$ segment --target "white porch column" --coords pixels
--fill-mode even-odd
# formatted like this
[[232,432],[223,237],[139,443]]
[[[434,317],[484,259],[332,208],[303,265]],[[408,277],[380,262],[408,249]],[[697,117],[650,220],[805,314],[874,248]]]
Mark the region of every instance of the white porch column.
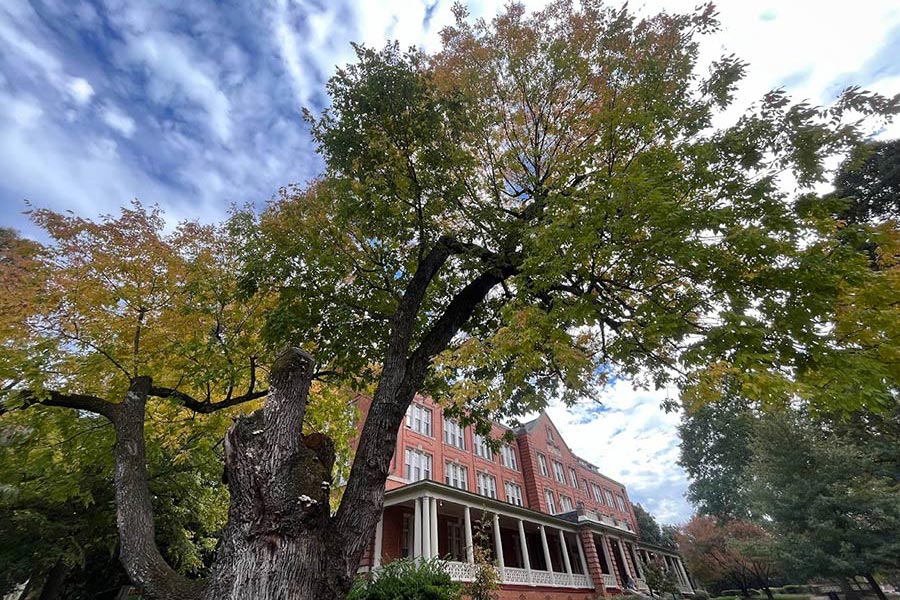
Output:
[[467,562],[470,564],[474,564],[474,553],[472,533],[470,509],[467,504],[464,508],[464,520],[465,534],[466,554]]
[[438,520],[437,513],[438,499],[434,498],[431,498],[431,509],[430,522],[431,530],[430,534],[431,548],[430,558],[435,558],[439,557],[438,534]]
[[609,545],[607,536],[600,534],[600,540],[605,562],[610,572],[607,574],[613,575],[613,578],[615,578],[615,568],[609,550]]
[[493,526],[495,542],[495,550],[497,559],[501,582],[505,580],[505,566],[502,547],[501,532],[499,522],[499,515],[495,514],[493,516]]
[[553,572],[553,568],[548,545],[545,529],[546,528],[542,525],[539,526],[542,545],[543,553],[547,571]]
[[430,519],[431,509],[430,511],[431,498],[426,496],[422,498],[422,508],[421,513],[422,523],[421,527],[422,531],[421,555],[426,560],[430,559],[431,545],[430,537],[431,532]]
[[523,520],[519,519],[518,522],[518,528],[522,555],[527,576],[528,583],[533,585],[532,578],[530,559],[528,552],[527,541],[525,535]]
[[678,568],[683,577],[686,586],[690,589],[692,589],[692,586],[690,582],[690,579],[687,574],[682,561],[680,557],[675,557],[675,561]]
[[630,545],[630,551],[634,559],[634,565],[636,570],[639,578],[644,579],[644,575],[643,570],[641,564],[641,560],[638,552],[634,545]]
[[412,551],[414,559],[419,559],[422,555],[422,516],[422,498],[416,498],[414,502],[413,528],[414,532],[413,537],[413,547]]
[[375,533],[373,555],[373,568],[377,568],[381,566],[382,550],[383,524],[383,511],[377,522]]
[[565,568],[568,575],[570,584],[574,586],[574,581],[573,574],[568,553],[567,546],[564,533],[562,530],[559,530],[559,537]]
[[624,551],[624,544],[621,539],[617,539],[617,545],[619,552],[620,557],[623,563],[624,568],[626,572],[627,576],[633,579],[634,576],[631,572],[628,562],[627,557]]
[[587,576],[590,582],[590,572],[589,572],[583,547],[580,537],[576,532],[576,538],[577,548],[582,569],[582,573]]

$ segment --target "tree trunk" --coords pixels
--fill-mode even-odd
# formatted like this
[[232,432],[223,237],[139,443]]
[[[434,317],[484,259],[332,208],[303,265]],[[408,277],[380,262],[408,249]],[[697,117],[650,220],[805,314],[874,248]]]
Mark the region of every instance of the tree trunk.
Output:
[[320,434],[302,435],[302,425],[313,368],[312,358],[298,350],[283,353],[272,369],[270,393],[265,406],[251,415],[239,418],[225,436],[225,474],[231,495],[229,518],[210,581],[202,593],[203,600],[327,600],[345,597],[352,583],[343,546],[335,533],[330,515],[329,497],[334,450],[331,440]]
[[60,556],[49,572],[45,581],[38,600],[55,600],[63,589],[63,585],[68,569]]
[[765,584],[764,589],[764,590],[768,599],[769,600],[774,600],[774,595],[769,586]]

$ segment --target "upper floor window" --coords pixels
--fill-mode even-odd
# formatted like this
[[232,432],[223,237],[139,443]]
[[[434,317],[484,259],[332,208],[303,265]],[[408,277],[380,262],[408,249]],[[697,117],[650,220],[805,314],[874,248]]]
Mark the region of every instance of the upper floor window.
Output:
[[603,496],[601,488],[596,484],[591,483],[594,498],[597,502],[602,504],[604,500],[603,501]]
[[545,493],[548,510],[548,514],[556,514],[556,507],[554,499],[553,491],[548,489]]
[[566,483],[565,475],[563,465],[557,461],[553,461],[554,474],[557,481],[564,484]]
[[543,454],[538,453],[537,456],[541,474],[542,476],[549,477],[549,473],[546,459]]
[[407,448],[405,452],[405,476],[408,481],[417,481],[431,478],[432,468],[432,455],[415,449]]
[[552,428],[549,425],[546,427],[547,439],[550,442],[555,442]]
[[605,493],[608,506],[615,509],[615,505],[613,495],[611,491],[605,489]]
[[560,495],[560,500],[561,508],[563,512],[568,512],[573,510],[574,508],[572,501],[568,496]]
[[407,410],[406,419],[406,426],[419,433],[428,436],[432,436],[432,411],[429,409],[417,403],[412,403]]
[[619,510],[623,512],[627,512],[626,505],[623,497],[621,494],[617,494],[616,497],[617,502]]
[[493,453],[485,438],[479,434],[475,434],[473,440],[474,450],[476,455],[491,461],[493,460]]
[[493,476],[486,473],[477,473],[477,488],[478,494],[488,497],[496,499],[497,497],[496,480]]
[[453,487],[463,490],[467,490],[467,468],[459,463],[447,462],[445,465],[445,483]]
[[509,503],[519,506],[523,506],[522,489],[519,485],[511,482],[506,482],[505,485],[506,498]]
[[570,467],[569,472],[571,484],[573,488],[578,489],[579,487],[578,483],[577,474],[574,468]]
[[444,442],[447,444],[463,450],[466,449],[464,432],[464,428],[462,427],[454,420],[445,418],[443,427],[444,431]]
[[515,450],[511,445],[504,445],[501,449],[501,461],[503,465],[509,468],[517,470],[517,462]]

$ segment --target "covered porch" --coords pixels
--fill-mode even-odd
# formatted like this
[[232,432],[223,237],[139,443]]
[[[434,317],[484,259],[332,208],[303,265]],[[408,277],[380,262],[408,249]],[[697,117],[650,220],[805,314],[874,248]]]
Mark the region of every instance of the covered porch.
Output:
[[480,537],[482,546],[489,550],[504,586],[546,587],[588,590],[594,589],[588,562],[576,525],[547,515],[431,482],[422,481],[388,493],[382,518],[376,529],[371,560],[373,569],[396,558],[442,559],[453,580],[472,581],[475,575],[474,548]]

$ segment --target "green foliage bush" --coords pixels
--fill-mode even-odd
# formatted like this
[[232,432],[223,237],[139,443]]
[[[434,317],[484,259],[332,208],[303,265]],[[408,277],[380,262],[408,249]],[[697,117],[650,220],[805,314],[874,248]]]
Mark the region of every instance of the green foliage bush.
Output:
[[380,568],[376,576],[369,579],[358,579],[347,598],[349,600],[462,600],[462,586],[452,581],[438,560],[424,561],[419,563],[404,559],[394,561]]
[[694,593],[694,598],[697,600],[708,600],[711,598],[710,597],[709,593],[704,590],[695,590]]

